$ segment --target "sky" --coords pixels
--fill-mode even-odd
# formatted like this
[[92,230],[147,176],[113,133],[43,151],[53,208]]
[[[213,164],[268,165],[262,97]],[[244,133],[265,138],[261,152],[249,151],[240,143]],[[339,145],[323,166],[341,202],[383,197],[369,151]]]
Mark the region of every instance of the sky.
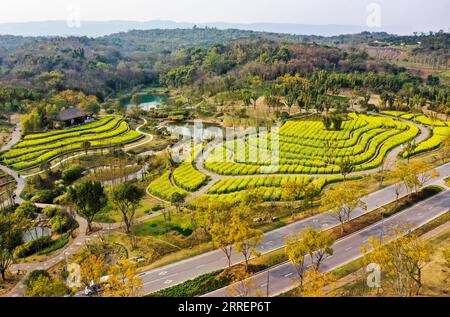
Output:
[[[178,22],[206,23],[212,22],[249,23],[267,22],[272,23],[289,23],[325,25],[329,24],[352,25],[367,25],[368,20],[377,21],[382,27],[399,26],[411,26],[425,30],[434,30],[443,29],[448,32],[450,28],[449,18],[450,4],[449,0],[299,0],[0,0],[0,23],[57,20],[67,20],[73,15],[79,16],[82,21],[99,21],[122,20],[142,21],[157,20],[170,20]],[[372,20],[375,13],[377,18]]]

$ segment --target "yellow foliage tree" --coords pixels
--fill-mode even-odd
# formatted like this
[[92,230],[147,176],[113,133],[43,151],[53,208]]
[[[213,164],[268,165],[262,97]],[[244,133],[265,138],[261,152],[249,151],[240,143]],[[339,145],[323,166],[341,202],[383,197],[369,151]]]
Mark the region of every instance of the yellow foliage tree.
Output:
[[112,266],[109,272],[109,277],[108,282],[105,289],[105,296],[110,297],[136,297],[140,295],[142,290],[143,285],[141,279],[137,277],[137,273],[136,268],[132,263],[127,260],[123,260],[116,264]]
[[80,266],[81,281],[84,285],[88,287],[90,286],[99,284],[100,280],[107,272],[107,268],[104,259],[102,255],[91,254],[85,259],[83,261]]
[[32,284],[26,293],[27,297],[60,297],[64,296],[67,292],[67,287],[65,283],[61,281],[54,281],[51,277],[45,276],[39,276]]
[[336,186],[324,196],[321,202],[323,210],[328,212],[340,222],[341,226],[341,235],[345,232],[345,225],[351,218],[352,213],[356,211],[359,208],[366,210],[367,208],[366,204],[360,199],[368,193],[359,183],[343,183]]
[[325,287],[329,286],[336,280],[332,273],[323,273],[323,274],[316,270],[312,269],[307,271],[305,275],[305,284],[303,288],[299,292],[300,297],[315,297],[313,298],[322,297],[331,297],[335,294],[331,292],[325,293]]
[[245,267],[248,271],[248,263],[251,256],[259,256],[259,252],[257,252],[256,247],[262,243],[264,235],[263,231],[256,229],[252,228],[251,211],[247,206],[247,208],[243,207],[245,208],[234,209],[231,216],[231,225],[235,232],[234,233],[235,247],[236,251],[242,253],[245,259]]
[[403,230],[397,229],[391,240],[383,241],[377,237],[370,238],[368,246],[362,246],[361,253],[368,253],[363,260],[365,265],[376,263],[382,268],[384,280],[388,282],[393,290],[400,296],[409,296],[418,295],[422,287],[422,271],[425,264],[430,260],[431,250],[431,246],[415,234],[404,234]]

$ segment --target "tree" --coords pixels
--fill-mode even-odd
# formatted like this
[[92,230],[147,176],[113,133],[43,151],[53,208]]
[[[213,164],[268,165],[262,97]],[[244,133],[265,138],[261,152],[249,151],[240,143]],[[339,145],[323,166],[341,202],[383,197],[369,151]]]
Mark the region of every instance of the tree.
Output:
[[51,276],[40,275],[34,281],[30,283],[29,287],[27,287],[27,291],[26,293],[27,297],[61,297],[67,294],[68,290],[66,285],[63,281],[57,280],[55,281]]
[[333,255],[333,250],[332,245],[334,244],[335,240],[331,235],[325,232],[318,231],[310,227],[307,230],[301,233],[301,237],[299,241],[303,247],[305,251],[309,254],[313,268],[316,270],[319,270],[320,266],[327,256]]
[[404,150],[406,154],[407,152],[407,160],[409,164],[410,160],[410,159],[414,151],[417,147],[415,140],[410,140],[412,141],[408,141],[404,146]]
[[393,173],[394,176],[400,179],[402,183],[405,187],[408,193],[413,192],[418,193],[430,180],[439,176],[439,173],[434,169],[430,169],[430,166],[426,163],[422,161],[416,161],[406,164],[402,162],[398,163]]
[[94,285],[98,285],[101,279],[106,273],[106,265],[104,259],[104,255],[100,254],[91,254],[83,260],[80,265],[80,269],[81,281],[86,287],[90,287]]
[[264,236],[263,231],[252,228],[252,221],[249,207],[243,207],[238,209],[235,209],[231,216],[231,225],[235,231],[235,250],[243,254],[245,261],[245,266],[246,272],[248,269],[248,263],[251,256],[259,256],[259,252],[257,252],[256,247],[262,243]]
[[368,253],[363,260],[365,265],[376,263],[381,266],[385,280],[389,283],[394,291],[400,296],[408,296],[419,295],[422,285],[422,270],[426,263],[430,260],[431,252],[431,246],[414,233],[405,235],[404,229],[397,229],[393,237],[389,237],[389,240],[382,240],[378,237],[371,237],[367,246],[361,248],[362,253]]
[[87,181],[74,186],[69,188],[68,195],[69,200],[73,202],[77,209],[79,215],[80,215],[86,219],[88,223],[88,231],[91,232],[92,230],[92,223],[94,218],[107,204],[108,199],[103,187],[100,182]]
[[233,226],[230,221],[230,216],[228,211],[224,211],[219,209],[212,220],[211,226],[209,230],[214,245],[223,251],[228,261],[228,268],[231,268],[231,258],[234,244],[236,241],[236,230]]
[[52,174],[51,173],[51,165],[49,161],[43,161],[40,165],[40,170],[44,172],[48,175]]
[[37,108],[35,108],[30,112],[32,113],[22,115],[21,119],[22,133],[24,135],[26,135],[30,133],[35,132],[41,131],[42,127],[42,119],[39,113]]
[[286,244],[285,248],[285,252],[289,260],[294,266],[296,270],[299,280],[299,284],[301,291],[303,288],[304,280],[304,276],[307,269],[306,257],[309,251],[301,239],[301,236],[294,235],[291,237],[286,238],[285,243]]
[[289,182],[282,186],[282,196],[283,200],[291,202],[296,201],[301,198],[304,190],[304,185],[296,182]]
[[171,198],[171,202],[176,208],[179,213],[181,208],[182,204],[184,204],[186,197],[186,195],[184,194],[178,193],[180,192],[176,192],[172,194]]
[[136,297],[142,295],[141,293],[143,285],[142,281],[137,275],[137,271],[135,266],[129,261],[125,259],[114,265],[110,268],[108,282],[105,289],[105,296],[110,297]]
[[251,274],[242,271],[236,274],[233,278],[230,286],[228,292],[231,297],[237,297],[241,298],[250,297],[262,297],[262,292],[257,286],[255,280],[251,276]]
[[134,220],[135,214],[138,207],[139,207],[140,201],[144,195],[144,191],[140,188],[133,184],[129,183],[123,183],[112,188],[110,195],[110,198],[115,207],[120,211],[122,215],[122,219],[126,227],[126,231],[128,234],[131,233],[131,227]]
[[362,201],[360,197],[364,196],[366,192],[359,184],[349,183],[343,183],[337,185],[331,190],[326,194],[322,200],[322,207],[324,211],[327,211],[340,222],[341,226],[341,235],[345,232],[345,225],[351,218],[352,213],[358,208],[367,209],[367,205]]
[[444,258],[446,262],[447,267],[449,267],[450,269],[450,248],[448,248],[444,250],[443,253]]
[[6,279],[6,273],[9,268],[12,264],[14,259],[13,255],[15,248],[22,244],[22,239],[23,235],[27,229],[27,225],[24,225],[24,220],[10,213],[6,213],[0,212],[0,273],[3,281],[7,280]]
[[91,147],[91,143],[88,141],[84,141],[82,144],[82,148],[85,152],[85,155],[89,154],[88,153],[88,151]]
[[337,164],[340,169],[342,175],[343,175],[345,181],[347,175],[351,174],[354,171],[355,167],[353,160],[350,157],[346,156],[337,162]]
[[305,277],[305,283],[304,287],[300,289],[299,293],[301,297],[311,297],[315,298],[322,297],[328,297],[333,296],[333,293],[325,293],[325,287],[328,286],[336,280],[332,273],[320,273],[318,270],[312,269],[306,272]]
[[449,135],[442,141],[441,158],[443,163],[445,163],[450,157],[450,135]]
[[326,115],[322,117],[322,121],[326,130],[331,130],[332,126],[332,122],[331,119],[329,115]]

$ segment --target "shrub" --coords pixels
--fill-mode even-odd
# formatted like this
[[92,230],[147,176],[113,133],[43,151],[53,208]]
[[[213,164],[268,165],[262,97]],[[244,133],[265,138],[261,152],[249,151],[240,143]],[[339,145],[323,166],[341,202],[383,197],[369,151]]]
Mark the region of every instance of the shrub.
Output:
[[39,191],[31,200],[32,202],[39,203],[48,204],[53,203],[53,200],[60,195],[60,192],[57,190],[41,190],[43,191]]
[[79,166],[74,166],[63,171],[62,176],[63,180],[67,183],[71,183],[82,177],[85,170],[83,167]]
[[31,272],[27,278],[24,283],[27,288],[31,288],[34,282],[40,277],[42,277],[51,278],[50,274],[47,271],[43,270],[35,270]]
[[51,227],[52,231],[56,232],[61,234],[76,228],[78,225],[77,221],[65,211],[60,210],[59,209],[51,220]]
[[50,246],[53,242],[50,236],[45,236],[21,245],[15,249],[14,254],[15,258],[24,258],[28,256],[32,255]]

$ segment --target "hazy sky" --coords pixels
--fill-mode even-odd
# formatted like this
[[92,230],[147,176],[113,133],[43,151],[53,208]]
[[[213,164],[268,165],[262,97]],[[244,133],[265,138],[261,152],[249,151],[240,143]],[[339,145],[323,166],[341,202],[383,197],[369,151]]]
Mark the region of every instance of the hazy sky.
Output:
[[378,3],[381,10],[381,23],[383,27],[394,26],[412,26],[426,30],[443,28],[448,32],[450,25],[449,20],[450,0],[380,0],[376,1],[362,0],[0,0],[0,23],[7,22],[39,21],[46,20],[65,20],[72,14],[80,15],[81,20],[135,20],[139,21],[154,20],[171,20],[181,22],[229,22],[240,23],[263,22],[274,22],[308,24],[328,24],[365,25],[367,20],[367,6],[372,3]]

